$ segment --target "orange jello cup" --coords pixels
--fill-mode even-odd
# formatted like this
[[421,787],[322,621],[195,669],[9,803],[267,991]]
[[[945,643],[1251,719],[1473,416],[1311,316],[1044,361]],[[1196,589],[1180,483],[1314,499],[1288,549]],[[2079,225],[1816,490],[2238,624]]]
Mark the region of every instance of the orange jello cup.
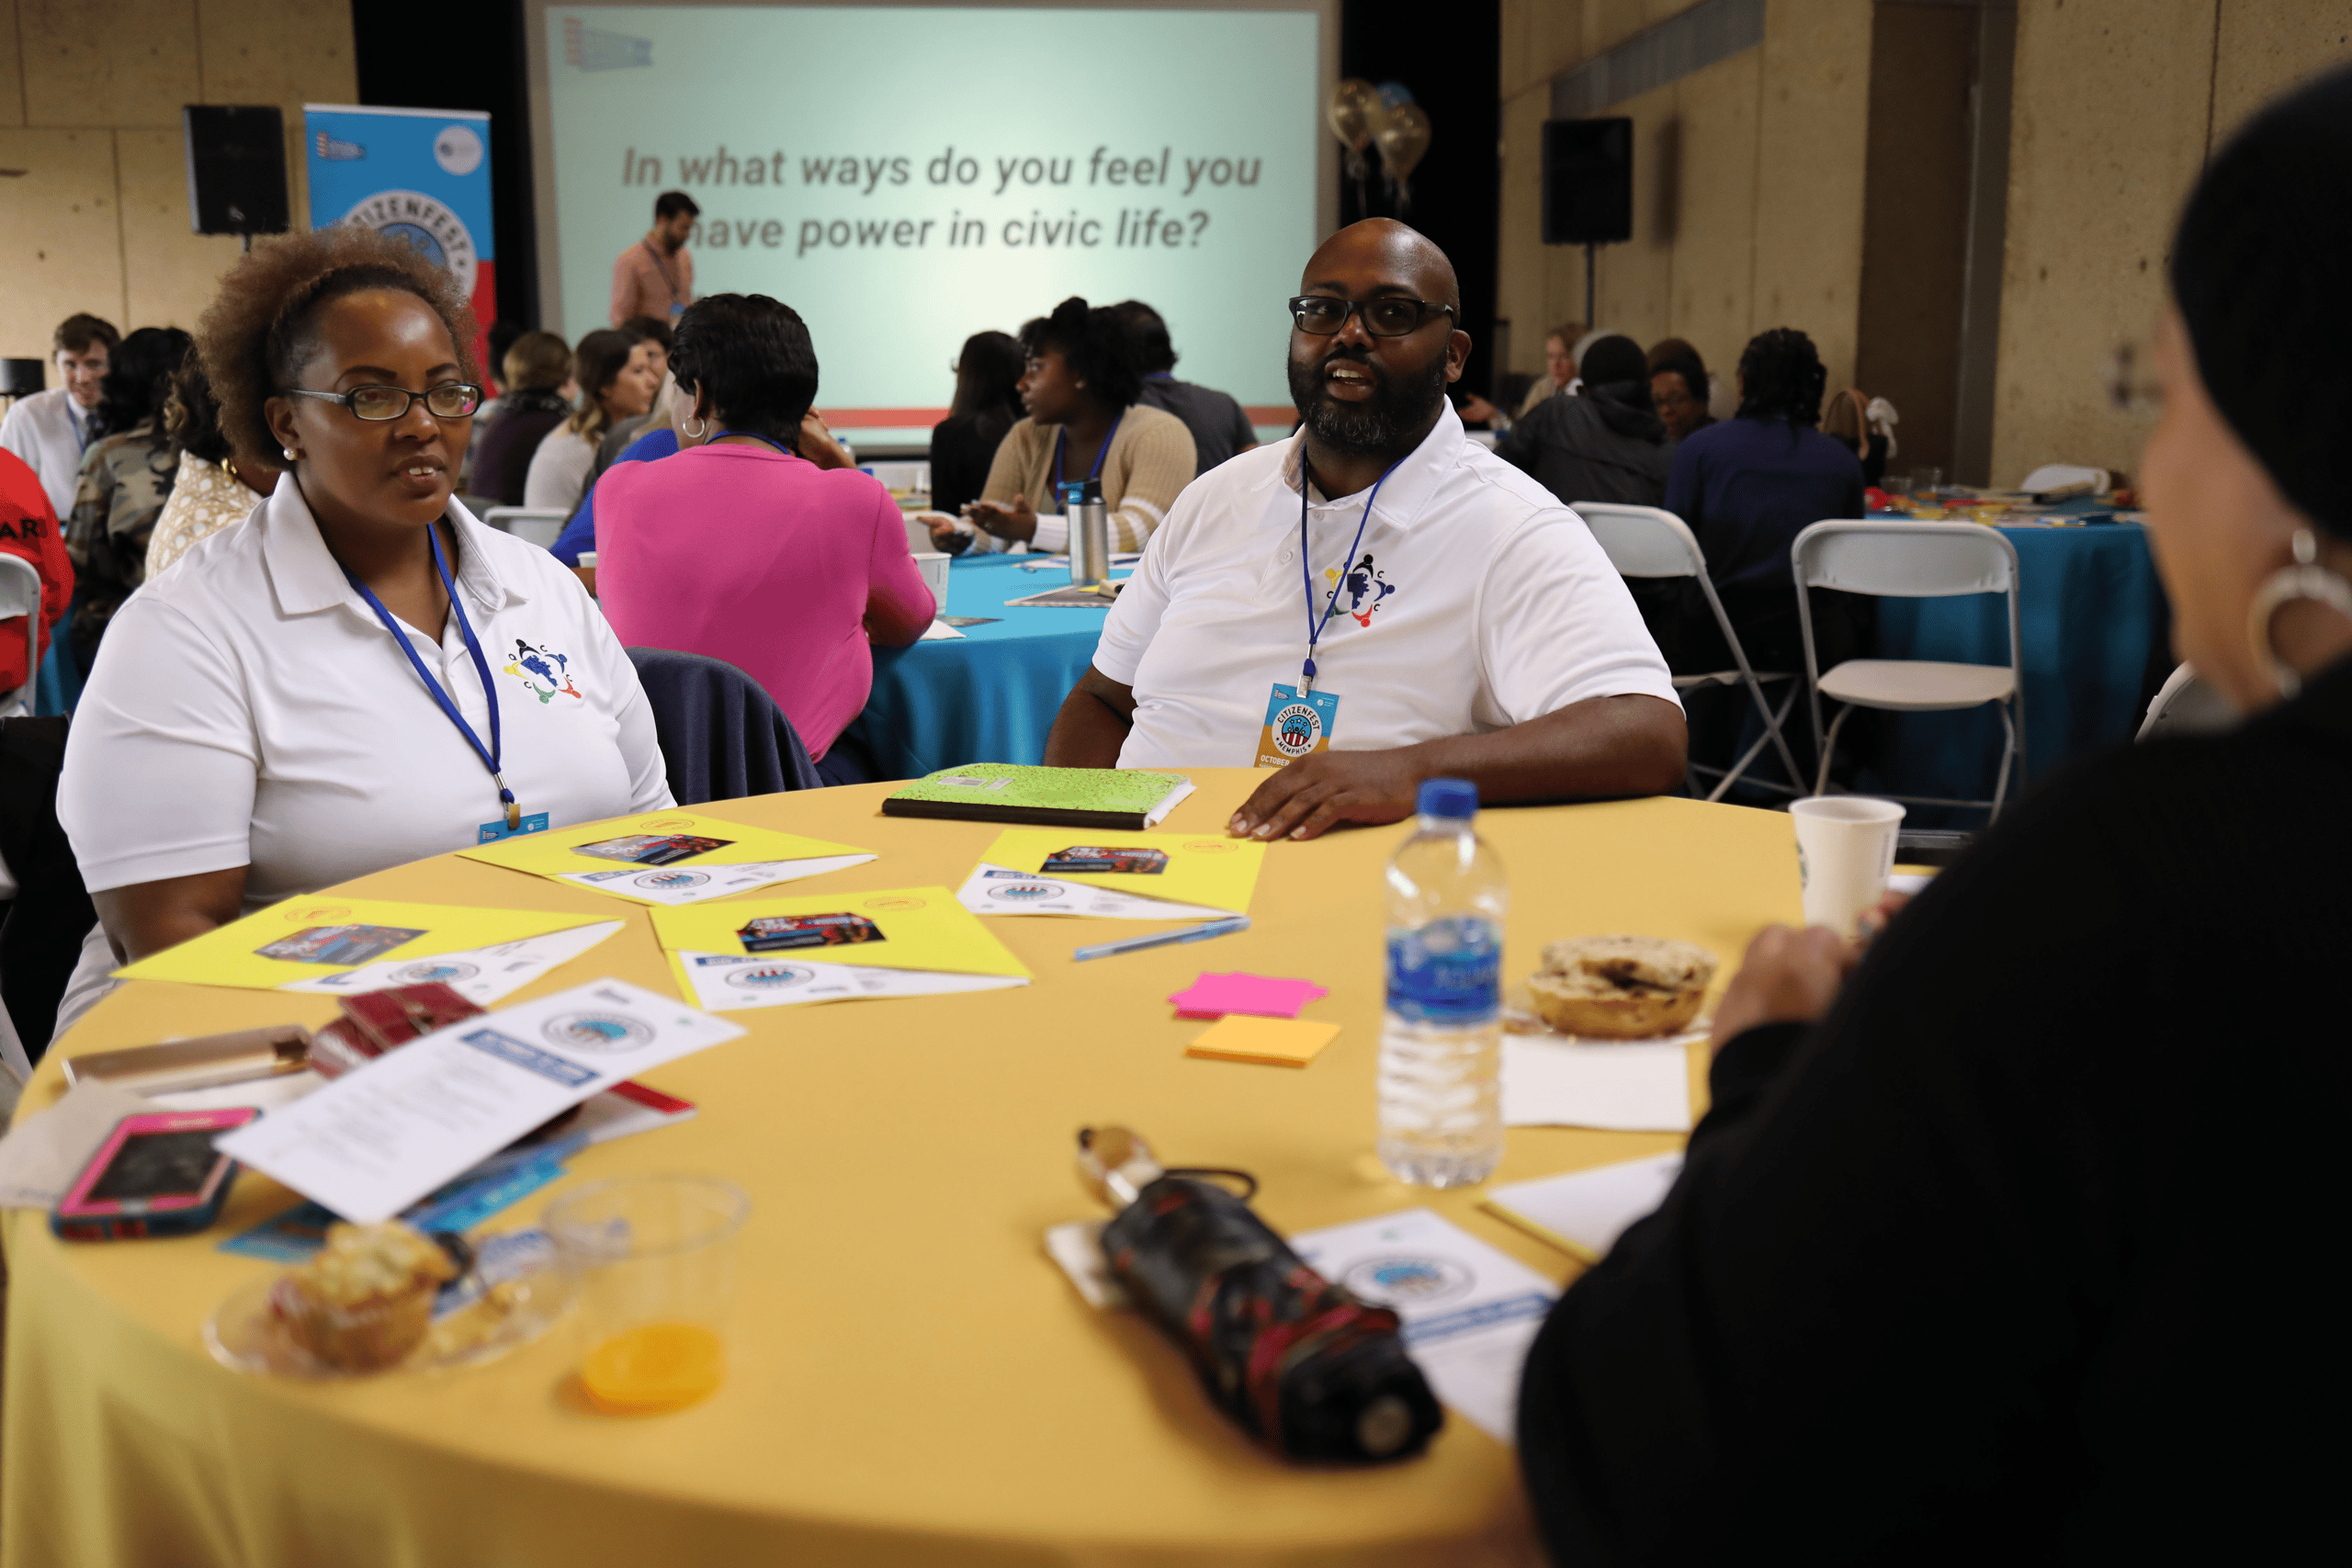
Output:
[[695,1404],[715,1392],[724,1378],[724,1349],[720,1337],[708,1327],[681,1322],[662,1322],[638,1325],[604,1340],[587,1355],[579,1372],[590,1398],[602,1408],[621,1413],[673,1410]]

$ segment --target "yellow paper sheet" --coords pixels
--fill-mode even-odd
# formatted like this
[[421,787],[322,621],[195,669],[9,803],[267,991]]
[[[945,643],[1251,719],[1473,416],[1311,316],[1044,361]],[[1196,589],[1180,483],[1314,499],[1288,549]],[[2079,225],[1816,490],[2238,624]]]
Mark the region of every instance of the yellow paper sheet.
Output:
[[[462,856],[554,879],[629,868],[650,870],[670,866],[695,868],[872,854],[862,848],[737,823],[689,810],[672,810],[634,815],[505,840],[457,852]],[[624,845],[615,854],[583,854],[579,846],[638,838],[682,837],[724,840],[719,847],[696,851],[673,859],[631,861]],[[626,880],[599,884],[576,884],[642,903],[660,903],[629,892]]]
[[264,989],[334,974],[385,959],[411,959],[476,948],[595,923],[595,917],[578,914],[310,896],[290,898],[116,971],[118,976]]
[[1265,1065],[1305,1066],[1338,1034],[1340,1024],[1311,1020],[1290,1020],[1228,1014],[1198,1036],[1187,1047],[1186,1055]]
[[[1157,899],[1246,913],[1266,851],[1265,844],[1217,835],[1056,828],[1014,828],[1002,832],[982,857],[984,861],[1033,874],[1054,876]],[[1047,872],[1046,863],[1070,849],[1150,849],[1166,854],[1165,866],[1156,874]]]
[[[985,922],[963,908],[951,889],[934,886],[849,894],[840,893],[774,897],[752,895],[713,905],[655,909],[652,918],[659,941],[668,953],[683,950],[722,953],[763,952],[800,963],[1028,977],[1030,971],[988,931]],[[833,915],[855,916],[871,924],[879,938],[826,945],[756,949],[746,944],[742,932],[754,920]]]

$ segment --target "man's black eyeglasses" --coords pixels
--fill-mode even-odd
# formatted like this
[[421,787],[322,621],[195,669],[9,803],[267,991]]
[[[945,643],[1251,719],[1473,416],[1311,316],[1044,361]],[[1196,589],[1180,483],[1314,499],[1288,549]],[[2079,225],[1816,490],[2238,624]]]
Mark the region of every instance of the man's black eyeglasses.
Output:
[[438,419],[452,420],[472,416],[484,399],[481,386],[459,382],[443,382],[418,393],[391,386],[364,385],[340,394],[297,388],[281,389],[280,395],[307,397],[342,404],[361,421],[388,422],[402,418],[416,400],[424,401],[429,413]]
[[1458,321],[1458,314],[1453,307],[1399,296],[1385,296],[1358,302],[1328,296],[1303,296],[1287,301],[1299,330],[1312,335],[1334,335],[1343,330],[1350,316],[1361,313],[1366,332],[1374,337],[1402,337],[1416,332],[1430,316],[1441,312]]

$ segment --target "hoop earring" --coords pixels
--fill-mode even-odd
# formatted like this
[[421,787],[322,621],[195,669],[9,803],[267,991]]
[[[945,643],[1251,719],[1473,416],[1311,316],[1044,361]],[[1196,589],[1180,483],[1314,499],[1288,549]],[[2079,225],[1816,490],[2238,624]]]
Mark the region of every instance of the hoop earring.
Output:
[[690,416],[681,425],[683,433],[690,438],[698,440],[704,437],[708,429],[708,424],[697,416]]
[[2259,585],[2247,612],[2250,644],[2257,666],[2275,685],[2282,699],[2292,700],[2301,693],[2301,676],[2278,660],[2272,641],[2271,625],[2279,607],[2299,598],[2322,604],[2352,621],[2352,582],[2318,563],[2318,545],[2312,531],[2307,527],[2295,530],[2290,546],[2297,565],[2274,571]]

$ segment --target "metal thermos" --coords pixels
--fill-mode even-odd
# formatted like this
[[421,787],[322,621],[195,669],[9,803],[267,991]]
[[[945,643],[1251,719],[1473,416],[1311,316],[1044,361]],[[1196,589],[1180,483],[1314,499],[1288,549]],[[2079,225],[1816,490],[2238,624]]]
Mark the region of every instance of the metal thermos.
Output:
[[1086,479],[1062,485],[1064,513],[1068,521],[1071,586],[1094,587],[1107,582],[1110,576],[1110,558],[1106,511],[1099,479]]

